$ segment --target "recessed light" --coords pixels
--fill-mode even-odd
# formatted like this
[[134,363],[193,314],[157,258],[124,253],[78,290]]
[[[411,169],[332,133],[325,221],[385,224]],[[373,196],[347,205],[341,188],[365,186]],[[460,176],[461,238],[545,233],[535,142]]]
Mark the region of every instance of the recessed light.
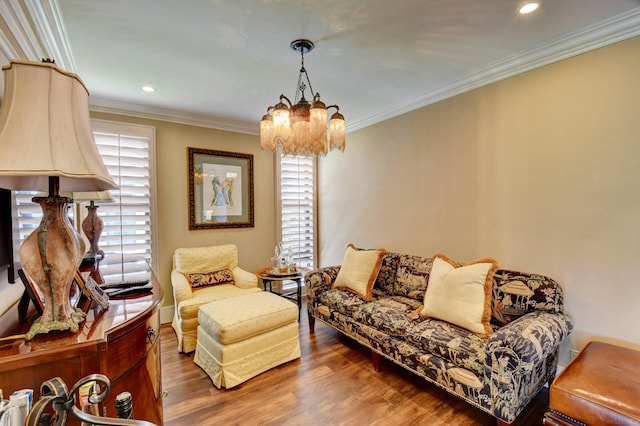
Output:
[[155,88],[151,86],[147,85],[143,86],[142,85],[142,90],[146,92],[150,93],[155,91]]
[[536,10],[540,7],[540,2],[536,1],[529,1],[524,3],[523,3],[519,9],[519,13],[522,14],[527,14],[532,12]]

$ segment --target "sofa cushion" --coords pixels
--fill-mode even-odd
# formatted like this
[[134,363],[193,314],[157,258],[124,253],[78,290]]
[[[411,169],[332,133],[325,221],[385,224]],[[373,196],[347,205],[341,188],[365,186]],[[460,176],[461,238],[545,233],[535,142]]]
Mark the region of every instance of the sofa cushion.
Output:
[[349,244],[346,251],[343,262],[336,278],[332,286],[333,289],[339,289],[352,292],[367,301],[371,300],[373,286],[379,272],[383,257],[386,253],[385,249],[363,250],[356,248],[353,244]]
[[317,300],[318,307],[322,306],[326,306],[329,312],[333,311],[337,311],[348,316],[352,316],[354,311],[363,304],[366,303],[363,299],[351,292],[331,289],[321,293]]
[[414,321],[409,315],[414,309],[410,306],[390,297],[384,297],[361,305],[353,312],[353,316],[356,321],[363,323],[392,336],[404,338],[408,330],[414,325]]
[[432,264],[432,259],[419,256],[401,254],[399,257],[395,285],[391,294],[399,296],[404,296],[419,300],[423,300],[427,286],[429,274]]
[[234,280],[233,276],[230,270],[225,268],[220,270],[208,272],[199,272],[185,273],[185,277],[186,276],[192,288],[194,288],[212,285],[225,284],[233,284]]
[[484,377],[484,361],[486,346],[486,340],[473,332],[441,320],[428,318],[413,324],[409,329],[405,330],[405,340],[423,351],[440,357],[462,368],[472,371],[481,377]]
[[491,316],[491,293],[493,276],[497,268],[497,262],[493,259],[481,259],[462,266],[442,254],[438,254],[434,257],[421,315],[443,320],[467,329],[484,337],[488,336],[492,331],[490,324]]

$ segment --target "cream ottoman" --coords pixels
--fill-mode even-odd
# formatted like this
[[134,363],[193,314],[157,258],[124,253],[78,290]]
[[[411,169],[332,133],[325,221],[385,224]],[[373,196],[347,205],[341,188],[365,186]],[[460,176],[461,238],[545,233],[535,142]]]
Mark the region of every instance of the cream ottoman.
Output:
[[257,292],[214,301],[201,306],[198,315],[197,341],[194,362],[208,374],[216,388],[230,388],[274,367],[301,357],[298,329],[298,308],[296,304],[275,294],[267,292]]

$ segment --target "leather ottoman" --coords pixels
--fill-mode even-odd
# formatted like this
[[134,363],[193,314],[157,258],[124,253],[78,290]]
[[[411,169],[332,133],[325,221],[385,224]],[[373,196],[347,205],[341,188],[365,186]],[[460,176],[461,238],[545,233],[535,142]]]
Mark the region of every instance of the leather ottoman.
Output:
[[559,374],[550,387],[549,394],[549,410],[544,417],[544,425],[640,425],[640,351],[595,341],[589,343],[575,359]]

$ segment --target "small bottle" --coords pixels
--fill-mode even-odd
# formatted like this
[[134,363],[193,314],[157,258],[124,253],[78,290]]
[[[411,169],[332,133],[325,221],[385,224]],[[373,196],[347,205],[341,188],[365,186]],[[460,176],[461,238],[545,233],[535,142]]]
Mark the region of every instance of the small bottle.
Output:
[[133,419],[132,400],[131,393],[126,391],[119,394],[115,397],[115,405],[116,415],[118,418],[129,419]]

